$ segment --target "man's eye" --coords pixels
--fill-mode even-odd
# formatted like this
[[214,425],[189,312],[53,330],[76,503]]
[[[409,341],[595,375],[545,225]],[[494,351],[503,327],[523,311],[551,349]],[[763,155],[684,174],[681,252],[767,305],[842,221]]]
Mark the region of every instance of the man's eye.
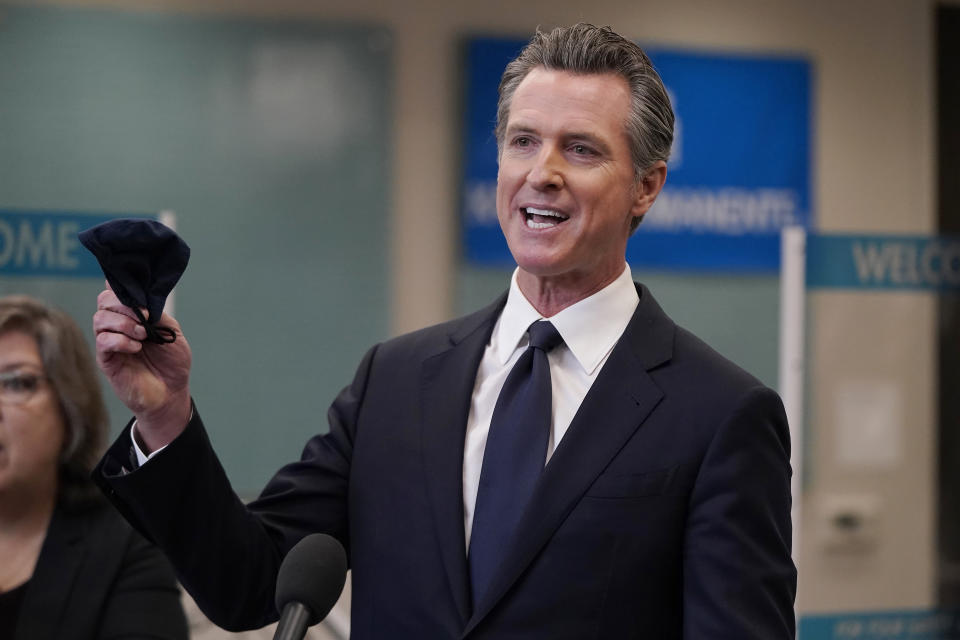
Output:
[[514,146],[524,147],[528,146],[531,142],[529,138],[525,136],[519,136],[514,141]]
[[576,144],[572,146],[573,153],[580,155],[591,155],[594,151],[585,145],[581,144]]

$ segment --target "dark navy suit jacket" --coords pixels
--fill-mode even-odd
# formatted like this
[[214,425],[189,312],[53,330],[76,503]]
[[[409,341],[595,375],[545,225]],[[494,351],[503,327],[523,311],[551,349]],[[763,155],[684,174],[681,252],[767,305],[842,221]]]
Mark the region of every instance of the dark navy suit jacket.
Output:
[[353,573],[352,639],[371,639],[685,639],[776,640],[794,637],[795,570],[791,557],[789,433],[779,396],[668,319],[646,288],[639,285],[640,304],[542,474],[528,510],[485,599],[471,609],[463,524],[462,463],[466,423],[477,367],[506,297],[472,315],[384,342],[367,352],[352,384],[339,395],[328,412],[330,433],[309,440],[300,461],[281,468],[257,500],[245,507],[233,493],[196,414],[185,432],[148,464],[128,474],[130,438],[124,433],[97,470],[100,484],[130,521],[167,551],[183,583],[210,618],[230,630],[261,625],[274,619],[273,586],[281,557],[304,535],[319,531],[335,535],[347,548]]

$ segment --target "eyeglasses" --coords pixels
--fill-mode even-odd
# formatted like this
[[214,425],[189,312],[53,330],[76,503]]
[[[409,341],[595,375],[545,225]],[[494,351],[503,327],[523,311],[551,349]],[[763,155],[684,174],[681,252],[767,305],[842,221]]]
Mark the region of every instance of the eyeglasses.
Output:
[[39,373],[28,371],[11,371],[0,373],[0,402],[10,405],[18,405],[29,401],[39,389],[46,377]]

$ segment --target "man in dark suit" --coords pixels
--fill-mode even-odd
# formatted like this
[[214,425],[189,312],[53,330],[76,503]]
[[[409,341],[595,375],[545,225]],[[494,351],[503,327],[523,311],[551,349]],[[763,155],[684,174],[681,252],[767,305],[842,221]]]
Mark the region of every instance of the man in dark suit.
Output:
[[143,344],[144,330],[110,290],[101,293],[94,321],[100,365],[136,419],[103,459],[96,473],[103,488],[130,521],[166,551],[185,585],[211,619],[228,628],[255,627],[274,619],[273,586],[282,556],[303,536],[318,531],[336,536],[347,548],[353,573],[352,638],[371,638],[609,638],[774,640],[794,637],[795,570],[791,558],[789,431],[777,395],[669,320],[644,286],[632,283],[625,259],[626,242],[664,185],[674,119],[663,84],[640,48],[607,29],[578,25],[537,35],[503,75],[498,116],[498,216],[517,266],[508,294],[472,315],[373,346],[328,413],[330,433],[310,439],[300,460],[281,469],[254,503],[244,506],[233,493],[205,434],[188,388],[191,350],[172,317],[163,318],[179,335],[172,345]]

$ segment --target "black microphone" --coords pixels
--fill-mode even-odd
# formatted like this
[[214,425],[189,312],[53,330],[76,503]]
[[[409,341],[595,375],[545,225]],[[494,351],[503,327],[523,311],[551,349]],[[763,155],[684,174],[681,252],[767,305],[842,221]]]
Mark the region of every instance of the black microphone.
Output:
[[325,534],[317,533],[305,537],[290,550],[282,562],[278,574],[275,597],[276,608],[282,612],[279,623],[274,635],[274,640],[302,640],[308,627],[319,622],[327,615],[338,599],[345,582],[347,567],[346,553],[342,545],[334,538]]

